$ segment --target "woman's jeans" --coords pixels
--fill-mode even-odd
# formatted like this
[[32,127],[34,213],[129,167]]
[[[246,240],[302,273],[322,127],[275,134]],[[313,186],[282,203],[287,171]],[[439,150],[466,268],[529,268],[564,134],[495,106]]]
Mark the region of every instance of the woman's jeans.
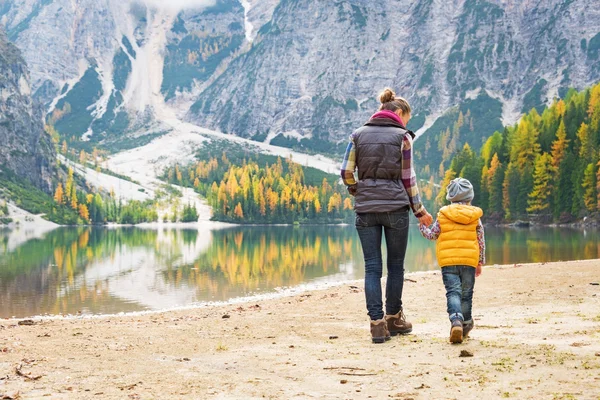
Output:
[[408,239],[409,217],[409,207],[393,212],[373,213],[356,213],[356,227],[362,246],[365,263],[365,291],[368,314],[372,320],[378,320],[384,318],[382,299],[381,281],[382,275],[382,233],[384,233],[387,250],[387,265],[388,275],[386,287],[386,313],[390,315],[398,313],[402,308],[402,295],[404,279],[404,261]]
[[474,288],[476,268],[469,266],[446,266],[441,268],[443,280],[446,289],[447,305],[447,311],[449,315],[450,321],[458,319],[464,322],[470,322],[472,318],[471,312],[472,310],[472,301]]

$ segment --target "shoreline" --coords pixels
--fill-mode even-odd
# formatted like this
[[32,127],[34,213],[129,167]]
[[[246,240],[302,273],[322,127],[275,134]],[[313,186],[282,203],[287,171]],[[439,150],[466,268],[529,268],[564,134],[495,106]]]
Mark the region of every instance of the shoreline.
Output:
[[[591,285],[600,281],[600,259],[542,264],[523,264],[486,267],[476,282],[473,312],[476,324],[470,338],[460,345],[450,345],[447,338],[449,325],[445,311],[445,294],[439,271],[411,273],[404,286],[404,310],[413,327],[412,334],[396,337],[383,344],[371,344],[361,281],[341,282],[332,287],[295,293],[290,296],[139,315],[127,314],[89,318],[84,317],[35,320],[31,326],[18,324],[18,320],[0,320],[0,395],[29,399],[49,397],[54,399],[189,398],[227,399],[292,398],[352,399],[379,398],[406,399],[508,397],[535,399],[597,399],[600,382],[600,285]],[[472,357],[459,357],[462,350],[468,351]]]

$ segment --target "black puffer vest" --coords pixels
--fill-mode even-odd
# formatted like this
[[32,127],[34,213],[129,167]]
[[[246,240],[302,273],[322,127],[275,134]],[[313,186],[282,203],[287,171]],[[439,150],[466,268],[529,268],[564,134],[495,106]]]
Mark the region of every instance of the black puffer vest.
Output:
[[409,198],[401,179],[402,171],[402,145],[405,135],[410,134],[414,139],[414,134],[395,121],[385,118],[374,118],[355,132],[356,160],[358,175],[357,190],[355,196],[355,212],[362,213],[393,212],[410,205]]

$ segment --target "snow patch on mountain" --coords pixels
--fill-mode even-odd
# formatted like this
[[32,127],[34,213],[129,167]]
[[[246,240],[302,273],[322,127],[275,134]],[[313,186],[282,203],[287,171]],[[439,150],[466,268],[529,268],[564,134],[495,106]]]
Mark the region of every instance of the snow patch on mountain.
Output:
[[166,33],[172,26],[176,13],[167,9],[154,12],[148,11],[148,30],[145,37],[145,44],[139,48],[134,40],[131,44],[136,52],[136,57],[132,63],[132,70],[123,96],[126,104],[129,109],[142,113],[149,107],[155,110],[161,109],[164,104],[164,98],[161,93],[161,88],[163,76],[164,59],[163,55],[166,44]]
[[510,98],[506,98],[501,94],[491,90],[487,89],[485,91],[491,98],[499,100],[502,104],[502,110],[501,121],[504,126],[508,126],[513,125],[519,121],[523,114],[521,111],[522,103],[521,99],[516,97]]
[[252,42],[253,41],[255,36],[254,33],[254,27],[252,23],[250,21],[248,17],[248,14],[251,8],[251,3],[247,0],[240,0],[240,2],[244,8],[245,12],[244,13],[246,38],[248,42]]
[[[171,0],[167,1],[161,0],[143,0],[143,3],[147,5],[148,7],[165,10],[169,10],[175,12],[180,11],[186,9],[199,9],[204,8],[215,5],[216,0]],[[139,2],[139,0],[128,0],[132,3]]]

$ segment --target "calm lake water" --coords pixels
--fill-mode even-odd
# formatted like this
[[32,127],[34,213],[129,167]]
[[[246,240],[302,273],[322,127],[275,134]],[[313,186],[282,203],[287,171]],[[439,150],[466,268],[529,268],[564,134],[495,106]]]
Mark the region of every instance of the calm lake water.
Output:
[[[359,241],[353,226],[311,226],[307,227],[239,227],[208,231],[176,229],[106,228],[61,228],[30,239],[25,231],[0,231],[0,317],[23,317],[47,314],[99,314],[162,309],[273,292],[302,284],[310,285],[362,278],[364,265]],[[486,228],[488,265],[600,258],[600,232],[596,230],[582,230],[562,228],[512,229]],[[437,268],[434,245],[421,237],[416,226],[412,226],[405,266],[407,272],[433,270]]]

